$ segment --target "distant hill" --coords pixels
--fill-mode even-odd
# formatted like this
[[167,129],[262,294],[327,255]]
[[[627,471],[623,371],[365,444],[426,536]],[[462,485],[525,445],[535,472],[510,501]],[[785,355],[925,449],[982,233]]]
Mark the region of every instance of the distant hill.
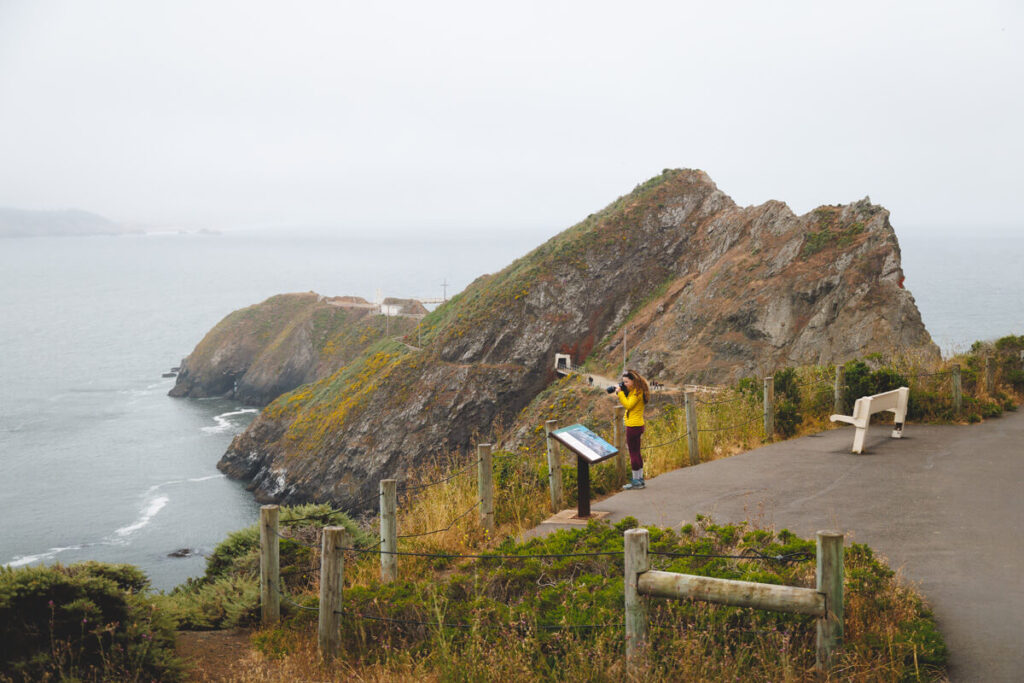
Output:
[[0,237],[69,236],[102,235],[111,235],[131,232],[133,231],[102,216],[85,211],[75,209],[48,211],[35,211],[0,207]]

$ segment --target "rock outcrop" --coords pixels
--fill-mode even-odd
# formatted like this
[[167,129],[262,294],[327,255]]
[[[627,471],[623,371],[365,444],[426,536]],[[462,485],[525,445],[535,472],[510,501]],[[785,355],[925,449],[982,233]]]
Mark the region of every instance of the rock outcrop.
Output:
[[417,300],[385,299],[387,318],[381,314],[381,306],[351,296],[327,298],[311,292],[275,296],[262,303],[232,313],[214,327],[181,364],[176,384],[168,394],[173,397],[227,397],[252,405],[263,406],[287,391],[330,375],[350,362],[388,332],[400,334],[413,328],[426,311]]
[[865,200],[845,206],[825,206],[798,217],[779,201],[741,209],[701,171],[667,171],[493,275],[482,276],[459,295],[427,316],[410,338],[425,340],[420,351],[387,339],[377,343],[327,377],[277,398],[232,444],[218,466],[228,474],[248,480],[259,498],[287,502],[326,501],[358,511],[371,505],[380,477],[400,477],[421,461],[465,451],[474,439],[486,440],[494,423],[513,423],[518,412],[553,380],[553,353],[569,353],[614,376],[622,360],[622,334],[625,327],[629,365],[665,383],[723,382],[792,364],[839,362],[872,352],[937,354],[909,292],[903,289],[899,248],[885,210]]

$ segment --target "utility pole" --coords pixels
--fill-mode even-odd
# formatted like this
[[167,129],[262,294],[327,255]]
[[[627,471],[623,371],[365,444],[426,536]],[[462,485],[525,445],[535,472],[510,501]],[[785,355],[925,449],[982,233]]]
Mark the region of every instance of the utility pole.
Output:
[[627,332],[628,326],[624,325],[623,330],[623,355],[622,374],[625,374],[627,367]]

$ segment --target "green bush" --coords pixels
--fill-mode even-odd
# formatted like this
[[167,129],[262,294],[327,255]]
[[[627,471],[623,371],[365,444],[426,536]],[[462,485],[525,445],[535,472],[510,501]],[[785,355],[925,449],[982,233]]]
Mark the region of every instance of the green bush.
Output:
[[181,663],[174,654],[174,620],[145,592],[149,581],[140,570],[131,566],[88,562],[69,566],[35,567],[14,569],[0,568],[0,669],[14,680],[43,680],[50,679],[82,681],[130,680],[180,680],[182,673]]
[[852,407],[857,398],[873,395],[893,390],[903,386],[909,386],[909,382],[906,377],[891,367],[883,367],[873,370],[862,360],[854,360],[845,364],[845,380],[846,388],[844,394],[844,399],[847,405]]
[[[207,569],[202,577],[190,579],[177,587],[160,602],[184,629],[208,629],[227,628],[254,623],[259,609],[259,548],[260,542],[258,524],[231,533],[216,547],[207,562]],[[314,558],[310,545],[315,545],[318,529],[328,525],[345,527],[356,545],[368,545],[376,540],[344,514],[321,503],[280,507],[279,522],[284,537],[279,539],[279,559],[284,590],[303,585]],[[285,535],[309,536],[304,542]],[[287,612],[290,608],[284,603],[281,610]]]
[[258,623],[260,590],[258,577],[243,575],[233,576],[224,576],[208,581],[187,583],[177,588],[170,595],[158,597],[165,610],[178,622],[179,628],[186,630],[202,630],[234,627]]
[[775,372],[773,379],[775,406],[774,424],[776,432],[786,438],[793,436],[804,419],[800,409],[801,397],[795,368],[786,368]]
[[803,415],[799,412],[797,404],[788,399],[784,399],[777,402],[775,408],[774,424],[776,432],[786,438],[793,436],[796,432],[798,427],[803,421]]

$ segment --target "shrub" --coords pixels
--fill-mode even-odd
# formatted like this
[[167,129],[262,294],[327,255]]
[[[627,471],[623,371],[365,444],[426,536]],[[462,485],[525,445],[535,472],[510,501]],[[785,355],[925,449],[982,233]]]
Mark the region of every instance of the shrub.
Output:
[[34,567],[14,569],[0,568],[0,668],[15,680],[130,680],[147,679],[167,681],[180,680],[182,671],[181,662],[174,656],[174,621],[145,591],[149,584],[144,574],[135,567],[89,562],[70,566]]
[[[258,524],[231,533],[216,547],[208,560],[205,574],[178,586],[160,602],[180,623],[182,628],[193,629],[227,628],[254,623],[259,609],[259,535]],[[285,537],[279,538],[280,550],[279,561],[285,589],[302,584],[314,558],[309,545],[315,544],[320,528],[330,525],[344,526],[357,545],[366,545],[374,540],[346,515],[321,503],[282,507],[278,516],[283,536],[297,535],[300,539]]]
[[846,404],[851,406],[856,399],[864,396],[868,396],[893,390],[903,386],[909,386],[909,381],[904,375],[889,367],[883,367],[872,371],[866,363],[860,360],[853,360],[845,364],[845,398]]
[[776,432],[787,438],[793,436],[796,432],[798,427],[803,420],[803,415],[799,412],[797,404],[787,399],[785,399],[776,403],[774,422]]
[[244,575],[234,576],[223,576],[209,581],[185,583],[174,590],[171,595],[159,598],[167,612],[178,622],[179,628],[189,630],[202,630],[220,628],[229,628],[258,623],[260,592],[258,577]]
[[793,436],[804,419],[799,409],[801,398],[795,368],[786,368],[776,372],[773,377],[774,394],[776,402],[774,420],[776,432],[787,438]]

